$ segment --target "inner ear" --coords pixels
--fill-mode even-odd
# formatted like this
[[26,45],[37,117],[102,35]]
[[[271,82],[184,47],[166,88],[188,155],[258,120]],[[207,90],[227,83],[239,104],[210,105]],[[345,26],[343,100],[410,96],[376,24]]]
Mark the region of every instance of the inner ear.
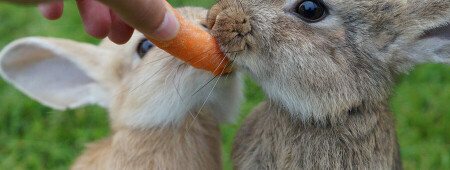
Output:
[[425,31],[423,35],[422,34],[421,39],[433,38],[437,38],[450,40],[450,23],[447,23],[446,25],[438,27]]
[[64,109],[68,107],[74,107],[86,103],[86,101],[82,101],[87,91],[92,90],[91,88],[95,81],[91,78],[74,63],[65,57],[58,55],[55,49],[44,48],[34,45],[24,43],[13,47],[10,51],[3,59],[1,62],[1,67],[5,77],[18,88],[30,96],[44,103],[45,104],[58,109]]
[[[59,56],[52,51],[34,46],[30,46],[26,44],[21,45],[14,47],[17,48],[28,49],[26,50],[10,50],[13,51],[10,55],[15,57],[5,57],[1,64],[3,69],[5,73],[9,78],[13,78],[17,80],[21,80],[23,78],[28,78],[28,77],[41,80],[48,79],[55,80],[59,80],[66,83],[77,83],[95,82],[90,77],[75,64],[71,61],[63,57]],[[47,81],[50,82],[54,81]]]

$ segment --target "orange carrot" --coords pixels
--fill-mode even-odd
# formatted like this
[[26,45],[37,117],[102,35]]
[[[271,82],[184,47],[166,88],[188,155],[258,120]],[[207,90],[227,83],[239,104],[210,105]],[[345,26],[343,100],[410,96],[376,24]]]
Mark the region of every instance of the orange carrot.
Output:
[[188,21],[184,18],[172,7],[167,3],[170,7],[178,20],[180,24],[179,32],[175,38],[171,40],[167,41],[162,41],[156,40],[150,37],[146,37],[157,46],[172,55],[182,60],[192,66],[196,68],[206,70],[211,72],[215,75],[219,75],[231,72],[229,65],[229,61],[221,51],[216,41],[213,36]]

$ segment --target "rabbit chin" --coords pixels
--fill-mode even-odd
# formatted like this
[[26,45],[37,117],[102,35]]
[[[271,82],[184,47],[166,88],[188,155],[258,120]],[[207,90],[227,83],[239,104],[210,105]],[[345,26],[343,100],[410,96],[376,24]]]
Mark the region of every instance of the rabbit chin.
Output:
[[[340,78],[345,79],[340,81],[348,84],[339,88],[329,89],[317,86],[318,82],[314,82],[314,84],[305,84],[310,82],[298,78],[299,71],[291,68],[295,68],[289,65],[279,64],[274,67],[275,64],[262,60],[263,56],[250,53],[242,53],[236,57],[235,62],[241,71],[246,73],[253,79],[259,83],[266,94],[270,103],[271,107],[277,107],[283,111],[289,112],[293,118],[297,118],[304,122],[327,123],[335,123],[340,122],[345,119],[345,113],[362,105],[365,99],[356,93],[354,93],[356,84],[349,81],[345,81],[346,77]],[[380,91],[380,95],[375,97],[377,101],[385,96],[384,91]],[[322,82],[325,86],[329,82]]]

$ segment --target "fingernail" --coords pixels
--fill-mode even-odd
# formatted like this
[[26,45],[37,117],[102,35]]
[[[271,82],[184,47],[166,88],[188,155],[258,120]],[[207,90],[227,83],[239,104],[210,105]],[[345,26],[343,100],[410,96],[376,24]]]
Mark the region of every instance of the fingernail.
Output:
[[166,12],[162,23],[156,30],[153,35],[156,38],[160,40],[170,40],[174,38],[175,38],[178,33],[179,29],[179,25],[180,25],[174,14],[170,13],[171,12]]

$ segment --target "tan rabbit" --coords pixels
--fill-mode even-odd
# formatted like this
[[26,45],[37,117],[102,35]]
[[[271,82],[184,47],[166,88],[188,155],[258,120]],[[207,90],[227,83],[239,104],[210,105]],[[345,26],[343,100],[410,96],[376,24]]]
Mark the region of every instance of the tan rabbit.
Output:
[[212,7],[208,15],[208,27],[221,45],[222,51],[239,51],[231,56],[239,67],[260,83],[268,97],[268,101],[259,105],[245,121],[235,138],[232,153],[232,160],[236,169],[401,169],[401,163],[393,120],[388,103],[396,76],[409,70],[416,64],[428,62],[450,63],[450,0],[445,0],[222,0]]
[[[239,74],[235,73],[216,78],[209,83],[214,74],[201,70],[195,69],[152,45],[141,33],[136,33],[126,45],[116,45],[106,39],[98,46],[61,39],[33,37],[17,40],[6,47],[0,54],[0,66],[1,74],[6,80],[31,97],[48,106],[58,109],[74,108],[89,104],[98,104],[108,108],[113,133],[111,137],[90,145],[85,153],[77,159],[71,169],[100,169],[104,170],[115,169],[162,169],[179,170],[221,169],[221,136],[217,121],[231,121],[240,103],[242,87]],[[201,28],[208,10],[190,7],[179,9],[180,13]]]

